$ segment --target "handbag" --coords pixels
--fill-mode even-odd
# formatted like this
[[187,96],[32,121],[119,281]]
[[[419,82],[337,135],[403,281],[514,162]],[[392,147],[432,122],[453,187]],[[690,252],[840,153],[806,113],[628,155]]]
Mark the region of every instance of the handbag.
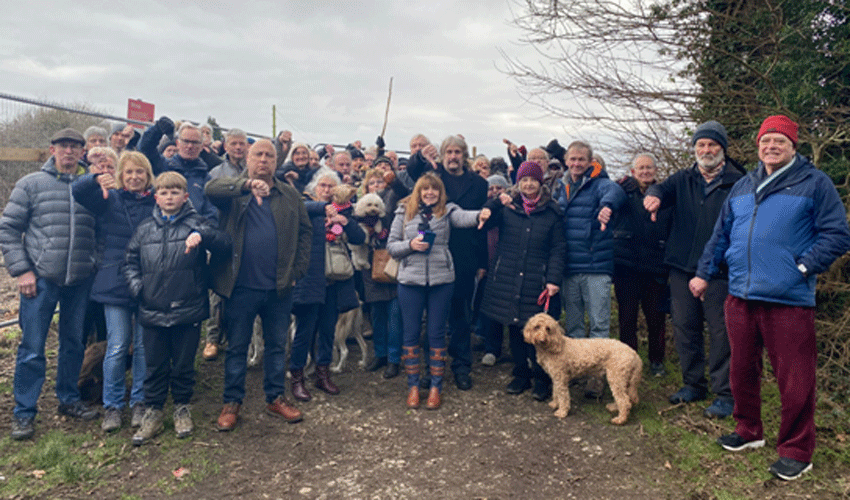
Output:
[[338,239],[334,241],[327,241],[325,245],[325,276],[328,280],[337,281],[343,281],[352,277],[354,273],[353,265],[347,250],[342,240]]
[[387,283],[392,284],[397,283],[397,277],[399,264],[398,261],[392,258],[386,249],[376,249],[373,254],[372,277],[374,281],[381,283]]
[[[382,248],[373,250],[372,271],[371,277],[373,281],[380,283],[395,283],[397,282],[396,278],[398,269],[398,262],[392,258],[387,250]],[[387,270],[391,267],[392,273],[388,273]]]

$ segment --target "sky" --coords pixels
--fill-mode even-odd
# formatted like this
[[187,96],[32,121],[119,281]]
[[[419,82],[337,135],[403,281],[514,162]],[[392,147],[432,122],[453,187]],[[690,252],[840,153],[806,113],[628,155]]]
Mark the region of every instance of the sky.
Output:
[[534,148],[557,137],[563,146],[576,139],[586,140],[604,153],[606,148],[594,140],[605,132],[546,115],[540,108],[526,102],[517,83],[503,71],[507,65],[502,53],[534,63],[536,55],[532,48],[519,43],[522,33],[510,24],[518,5],[515,0],[342,2],[334,1],[167,1],[99,2],[87,0],[34,0],[7,5],[0,21],[0,92],[63,104],[85,103],[109,114],[126,116],[127,98],[138,99],[155,104],[156,115],[202,122],[212,115],[222,127],[239,127],[251,133],[272,135],[272,106],[276,106],[277,130],[291,129],[295,141],[347,144],[357,139],[371,145],[382,129],[391,76],[393,88],[385,139],[389,148],[405,150],[412,135],[422,132],[437,144],[447,135],[459,133],[487,157],[506,155],[502,138]]

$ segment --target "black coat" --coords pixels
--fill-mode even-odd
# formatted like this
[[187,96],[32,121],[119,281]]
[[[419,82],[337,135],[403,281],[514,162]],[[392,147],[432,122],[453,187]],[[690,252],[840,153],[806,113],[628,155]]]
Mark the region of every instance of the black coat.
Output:
[[[190,202],[186,202],[173,220],[164,220],[158,206],[154,208],[152,217],[145,220],[139,225],[127,247],[127,256],[122,270],[129,286],[131,296],[139,301],[139,320],[143,326],[166,327],[200,322],[209,316],[209,302],[208,298],[209,278],[206,250],[210,251],[214,257],[229,253],[232,246],[230,236],[215,228],[208,220],[197,214]],[[186,255],[186,239],[193,232],[198,232],[202,239],[200,245]]]
[[481,306],[481,312],[500,324],[523,324],[533,315],[542,311],[542,307],[537,305],[537,300],[547,283],[561,286],[564,268],[566,244],[562,211],[545,191],[544,198],[530,214],[525,213],[520,195],[514,196],[513,206],[503,206],[495,199],[485,205],[494,212],[484,228],[499,227],[499,238],[495,260],[489,271]]
[[615,219],[611,222],[614,241],[614,253],[615,275],[624,268],[639,272],[666,275],[667,267],[664,263],[665,246],[669,230],[672,207],[667,207],[658,211],[656,215],[656,222],[652,221],[650,215],[643,206],[644,196],[635,178],[627,177],[619,182],[627,197],[626,203],[615,214]]

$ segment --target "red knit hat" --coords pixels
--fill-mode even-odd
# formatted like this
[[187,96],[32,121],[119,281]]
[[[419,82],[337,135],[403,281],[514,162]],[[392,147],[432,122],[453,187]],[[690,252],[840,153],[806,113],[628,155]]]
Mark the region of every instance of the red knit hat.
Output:
[[543,173],[542,169],[536,162],[532,161],[524,161],[518,170],[516,180],[519,184],[520,179],[527,176],[530,176],[535,179],[542,184],[543,180]]
[[785,115],[774,115],[765,119],[760,128],[757,138],[757,144],[764,134],[774,132],[783,134],[790,139],[796,149],[796,147],[798,140],[798,125]]

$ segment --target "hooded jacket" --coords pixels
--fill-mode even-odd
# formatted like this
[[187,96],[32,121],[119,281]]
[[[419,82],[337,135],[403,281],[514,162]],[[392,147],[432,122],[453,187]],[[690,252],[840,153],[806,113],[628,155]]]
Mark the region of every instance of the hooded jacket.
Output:
[[[720,262],[728,264],[729,294],[742,299],[767,301],[794,306],[815,307],[816,275],[828,269],[832,262],[850,249],[850,231],[845,208],[830,178],[798,153],[789,168],[757,191],[758,186],[768,177],[763,164],[736,183],[722,207],[711,237],[704,249],[696,275],[706,281],[720,273]],[[797,267],[802,264],[807,269],[805,274]]]

